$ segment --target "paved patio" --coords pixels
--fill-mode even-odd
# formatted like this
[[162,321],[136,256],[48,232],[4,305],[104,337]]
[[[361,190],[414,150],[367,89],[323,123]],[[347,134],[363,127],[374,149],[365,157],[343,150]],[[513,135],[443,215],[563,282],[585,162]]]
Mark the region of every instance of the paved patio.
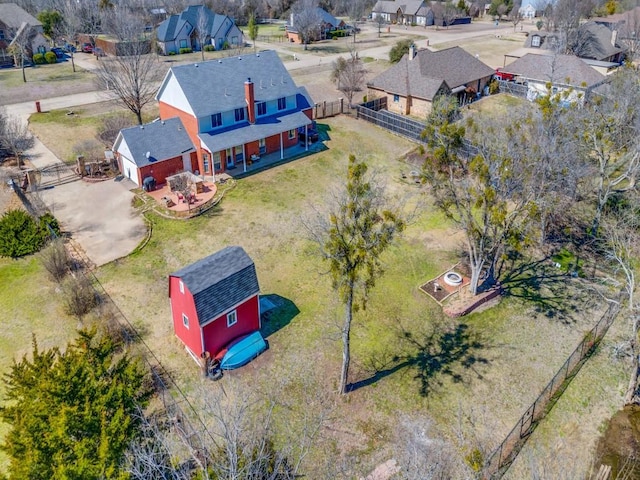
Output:
[[[189,203],[184,199],[178,198],[178,193],[170,191],[168,184],[162,184],[156,187],[156,189],[150,192],[147,192],[157,203],[171,211],[176,212],[183,212],[200,207],[213,199],[217,191],[217,186],[213,182],[203,181],[203,193],[197,193],[192,201]],[[172,206],[166,206],[164,198],[170,199],[173,204]]]

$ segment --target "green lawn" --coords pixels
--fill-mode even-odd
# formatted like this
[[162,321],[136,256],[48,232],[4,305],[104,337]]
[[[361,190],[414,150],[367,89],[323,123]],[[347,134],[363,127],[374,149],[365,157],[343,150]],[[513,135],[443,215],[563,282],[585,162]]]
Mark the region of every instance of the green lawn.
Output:
[[[57,286],[49,280],[43,267],[35,255],[17,260],[0,258],[0,308],[5,325],[0,336],[0,372],[7,372],[13,361],[31,352],[32,335],[36,336],[39,348],[45,349],[55,346],[64,346],[73,335],[76,327],[76,321],[65,316],[59,301]],[[0,450],[0,472],[5,469],[7,460],[6,456]],[[8,430],[8,426],[0,422],[0,440]],[[0,397],[4,396],[4,383],[0,382]]]

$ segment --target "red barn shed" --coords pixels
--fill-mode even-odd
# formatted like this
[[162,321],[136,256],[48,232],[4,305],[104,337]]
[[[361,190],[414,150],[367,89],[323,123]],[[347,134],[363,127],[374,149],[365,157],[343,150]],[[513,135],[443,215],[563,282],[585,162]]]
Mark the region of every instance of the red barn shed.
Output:
[[236,340],[250,333],[260,330],[259,286],[254,263],[244,250],[238,246],[230,246],[171,274],[169,278],[169,294],[175,334],[182,340],[187,350],[196,360],[203,358],[203,353],[208,352],[210,357],[214,358]]

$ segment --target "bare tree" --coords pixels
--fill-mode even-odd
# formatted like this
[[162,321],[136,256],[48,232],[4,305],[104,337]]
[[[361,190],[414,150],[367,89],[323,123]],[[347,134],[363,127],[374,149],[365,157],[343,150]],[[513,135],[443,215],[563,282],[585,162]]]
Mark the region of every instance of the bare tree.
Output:
[[357,25],[364,12],[365,8],[364,0],[351,0],[348,4],[348,16],[352,23],[353,27],[353,42],[356,43],[356,38],[358,29]]
[[458,9],[450,0],[444,4],[442,15],[444,25],[447,29],[452,22],[456,19],[459,13]]
[[304,46],[304,50],[307,50],[307,45],[319,36],[322,20],[318,11],[318,0],[299,0],[292,6],[292,29],[298,33]]
[[380,38],[381,34],[381,30],[383,26],[387,24],[386,18],[379,14],[378,13],[374,19],[375,25],[377,26],[378,34],[378,38]]
[[338,81],[338,89],[344,93],[347,98],[350,109],[352,106],[352,100],[354,95],[357,91],[361,91],[364,83],[367,72],[356,50],[351,49],[350,52],[350,57],[344,61],[340,70],[337,75]]
[[118,101],[136,115],[139,124],[143,124],[142,111],[145,106],[154,100],[158,85],[163,73],[161,66],[151,54],[149,41],[143,36],[144,26],[140,21],[128,16],[121,15],[114,24],[118,26],[112,33],[120,39],[121,54],[116,56],[103,58],[95,72],[98,85],[102,88],[115,92]]
[[512,24],[513,24],[514,31],[515,33],[516,29],[517,25],[521,23],[523,19],[523,16],[520,10],[521,6],[520,3],[514,3],[512,8],[510,12],[509,13],[509,19]]
[[38,254],[41,262],[49,274],[52,280],[59,283],[70,271],[72,264],[72,260],[64,244],[64,239],[58,238],[49,243],[47,247]]
[[0,148],[11,155],[15,157],[18,167],[20,167],[23,152],[34,146],[34,138],[29,129],[27,123],[17,116],[7,114],[2,108],[0,111]]
[[196,34],[198,41],[201,54],[202,61],[206,60],[205,59],[204,54],[204,47],[207,42],[210,42],[211,23],[211,19],[208,13],[205,9],[206,7],[202,6],[198,12],[196,23]]
[[24,21],[19,29],[12,34],[13,38],[7,49],[14,57],[14,64],[21,67],[22,75],[22,79],[25,84],[27,82],[25,70],[28,57],[32,54],[30,44],[30,40],[33,28]]
[[625,17],[624,24],[621,25],[619,35],[619,39],[623,45],[627,47],[627,57],[631,60],[637,59],[640,55],[640,9],[636,8],[625,13]]

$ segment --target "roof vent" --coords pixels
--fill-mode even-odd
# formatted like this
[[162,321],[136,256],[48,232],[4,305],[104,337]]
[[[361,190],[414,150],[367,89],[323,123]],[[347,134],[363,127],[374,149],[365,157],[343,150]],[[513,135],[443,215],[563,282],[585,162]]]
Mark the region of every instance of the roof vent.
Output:
[[196,62],[194,65],[197,69],[198,65]]
[[238,57],[238,60],[242,60],[242,57]]
[[164,125],[165,125],[165,121],[161,121],[161,124]]
[[140,125],[140,129],[144,129],[144,125]]
[[219,58],[218,63],[222,63],[222,60],[220,59]]
[[260,54],[258,53],[257,52],[256,57],[260,57]]
[[151,151],[147,151],[145,155],[146,158],[149,159],[151,155],[150,152]]

